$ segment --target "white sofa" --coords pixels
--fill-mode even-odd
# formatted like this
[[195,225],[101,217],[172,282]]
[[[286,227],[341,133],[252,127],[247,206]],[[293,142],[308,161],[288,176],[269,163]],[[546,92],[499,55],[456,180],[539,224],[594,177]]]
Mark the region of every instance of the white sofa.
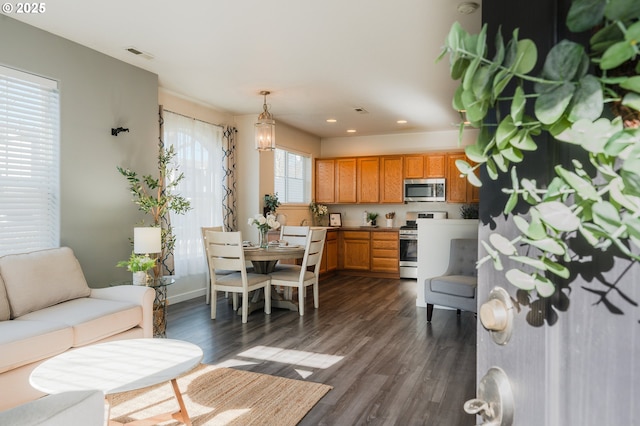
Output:
[[105,405],[103,392],[95,390],[63,392],[59,394],[46,396],[37,400],[26,403],[5,411],[0,412],[0,425],[5,426],[68,426],[72,425],[93,426],[105,426]]
[[29,385],[29,374],[44,360],[71,349],[103,341],[132,338],[153,337],[152,311],[155,292],[152,288],[137,286],[121,286],[93,289],[88,286],[79,263],[70,248],[64,247],[21,254],[7,255],[0,258],[0,411],[45,395]]

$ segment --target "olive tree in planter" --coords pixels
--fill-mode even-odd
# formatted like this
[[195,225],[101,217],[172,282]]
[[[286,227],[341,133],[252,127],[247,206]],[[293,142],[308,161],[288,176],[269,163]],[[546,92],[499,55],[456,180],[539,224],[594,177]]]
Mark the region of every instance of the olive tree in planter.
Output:
[[118,171],[128,180],[129,189],[133,197],[133,201],[141,212],[151,215],[153,226],[162,227],[161,238],[162,252],[155,260],[154,275],[157,279],[161,274],[161,267],[160,260],[173,250],[176,238],[173,232],[170,222],[162,223],[164,217],[170,213],[179,214],[184,214],[191,209],[190,202],[185,198],[173,192],[184,178],[184,174],[178,171],[178,167],[172,163],[175,153],[173,146],[166,149],[160,149],[158,156],[158,178],[146,174],[140,178],[136,172],[117,166]]
[[[491,262],[496,270],[503,270],[503,259],[507,258],[522,266],[505,271],[506,279],[521,290],[536,291],[541,298],[551,296],[556,290],[556,280],[569,278],[569,264],[580,259],[571,253],[566,241],[568,237],[578,235],[595,250],[617,250],[628,258],[640,260],[640,133],[637,127],[640,107],[640,68],[638,61],[640,34],[640,3],[636,0],[573,0],[567,19],[567,27],[574,32],[592,31],[589,53],[579,44],[563,39],[548,52],[540,75],[530,75],[537,62],[537,48],[533,40],[519,39],[517,29],[506,44],[498,31],[495,41],[495,54],[489,58],[485,26],[479,34],[468,34],[456,22],[448,35],[442,55],[449,54],[451,77],[462,82],[454,95],[453,108],[464,112],[472,126],[480,129],[477,141],[464,150],[475,165],[458,159],[456,166],[476,187],[483,184],[474,172],[477,167],[484,166],[488,177],[494,180],[505,174],[511,183],[502,189],[508,196],[503,207],[504,214],[512,214],[517,204],[524,202],[530,206],[526,215],[513,216],[513,221],[520,233],[513,239],[496,232],[482,243],[485,253],[478,263]],[[519,176],[518,166],[530,152],[539,149],[534,137],[547,132],[556,142],[572,144],[584,150],[589,165],[573,159],[572,165],[555,164],[553,177],[547,185]],[[624,111],[626,116],[612,118],[613,113]],[[488,120],[489,112],[495,113],[495,120]]]

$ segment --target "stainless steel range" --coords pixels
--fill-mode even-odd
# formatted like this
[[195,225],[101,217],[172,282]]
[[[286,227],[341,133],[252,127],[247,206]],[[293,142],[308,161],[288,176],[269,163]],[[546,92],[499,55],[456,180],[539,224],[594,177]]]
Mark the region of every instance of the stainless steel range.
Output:
[[418,239],[418,229],[416,220],[420,218],[435,219],[447,219],[447,212],[437,211],[425,211],[423,212],[407,212],[405,225],[401,226],[399,231],[400,253],[399,259],[400,275],[401,278],[412,278],[417,279],[417,270],[418,260],[417,255]]

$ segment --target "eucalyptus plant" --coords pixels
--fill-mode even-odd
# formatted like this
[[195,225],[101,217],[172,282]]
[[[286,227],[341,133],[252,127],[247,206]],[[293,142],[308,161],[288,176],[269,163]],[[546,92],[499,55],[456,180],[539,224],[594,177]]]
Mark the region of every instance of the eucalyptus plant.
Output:
[[[154,226],[161,227],[162,218],[170,212],[177,214],[184,214],[191,209],[190,202],[182,196],[174,193],[179,184],[184,178],[184,174],[178,171],[177,167],[172,162],[176,154],[172,145],[167,149],[160,149],[158,155],[158,177],[147,175],[140,177],[134,171],[117,166],[117,170],[126,178],[129,184],[129,189],[133,197],[133,201],[141,212],[151,215]],[[161,239],[163,254],[173,250],[175,243],[175,237],[170,223],[165,223],[161,233]],[[155,274],[159,276],[159,264],[157,264]]]
[[[548,297],[555,292],[554,275],[565,280],[571,275],[567,264],[579,260],[569,251],[567,237],[579,234],[595,249],[605,251],[615,247],[628,258],[639,260],[640,236],[640,129],[629,127],[634,121],[613,116],[607,106],[615,105],[637,115],[640,108],[640,66],[638,62],[640,34],[640,3],[636,0],[573,0],[565,23],[572,32],[592,31],[589,53],[578,43],[563,39],[551,49],[544,59],[541,74],[531,75],[538,61],[537,45],[530,39],[520,39],[517,28],[506,43],[499,30],[495,38],[495,53],[489,58],[486,26],[477,34],[468,34],[457,22],[452,26],[440,58],[449,53],[451,78],[462,81],[454,95],[453,108],[464,112],[471,126],[480,129],[476,142],[464,149],[470,162],[458,160],[456,166],[472,185],[482,186],[475,170],[483,164],[490,179],[496,180],[504,173],[511,184],[501,190],[508,195],[503,208],[504,215],[513,214],[514,208],[523,202],[529,205],[528,214],[512,216],[519,235],[510,239],[496,232],[481,244],[486,252],[477,263],[491,262],[496,270],[503,270],[505,257],[525,267],[506,270],[505,276],[514,286],[527,291],[536,290],[539,296]],[[547,132],[555,142],[577,145],[585,151],[590,167],[574,159],[571,165],[555,164],[553,178],[546,185],[520,176],[518,166],[530,152],[539,149],[535,137]]]

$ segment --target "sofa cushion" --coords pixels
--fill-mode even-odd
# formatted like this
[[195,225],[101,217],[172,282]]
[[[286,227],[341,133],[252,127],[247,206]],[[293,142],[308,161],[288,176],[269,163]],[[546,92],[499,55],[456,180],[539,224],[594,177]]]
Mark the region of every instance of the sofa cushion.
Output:
[[0,258],[0,273],[4,281],[11,310],[11,317],[16,318],[28,313],[66,301],[77,298],[89,296],[90,292],[80,265],[70,248],[63,247],[22,254],[7,255]]
[[441,293],[462,297],[473,298],[475,297],[477,284],[477,278],[473,276],[453,275],[436,277],[430,279],[431,291]]
[[56,355],[65,351],[73,345],[73,332],[72,328],[61,323],[42,321],[32,321],[19,319],[0,322],[0,369],[0,373]]
[[85,298],[72,300],[27,314],[19,319],[41,321],[64,324],[73,328],[73,341],[72,346],[77,347],[97,341],[137,326],[142,320],[142,307],[133,303],[103,299]]
[[104,394],[97,390],[87,390],[83,391],[73,391],[47,396],[0,413],[0,424],[7,426],[53,426],[68,425],[101,426],[105,424]]
[[10,308],[3,279],[0,274],[0,321],[10,320]]

